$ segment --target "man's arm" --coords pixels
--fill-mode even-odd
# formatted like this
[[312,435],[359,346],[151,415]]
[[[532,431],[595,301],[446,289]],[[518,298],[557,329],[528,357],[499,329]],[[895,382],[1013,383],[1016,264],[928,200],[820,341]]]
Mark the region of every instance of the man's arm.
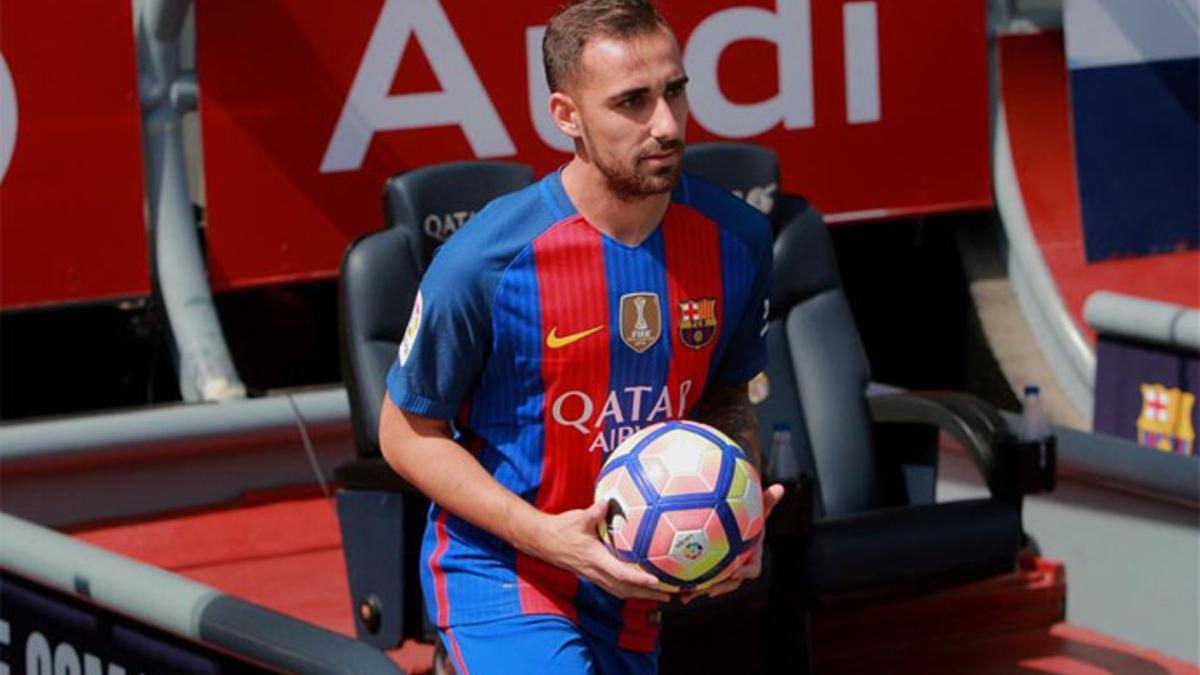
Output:
[[748,395],[748,383],[727,385],[714,385],[707,390],[699,403],[697,416],[699,420],[720,430],[731,438],[746,451],[755,467],[762,471],[762,456],[758,420]]
[[[762,471],[762,456],[758,420],[748,394],[748,382],[730,385],[715,385],[706,391],[698,406],[697,417],[700,421],[719,429],[744,449],[755,467]],[[757,578],[761,574],[763,542],[760,537],[753,556],[727,580],[703,591],[685,593],[681,598],[685,604],[701,596],[717,596],[736,590],[745,580]],[[784,495],[784,488],[780,485],[765,486],[763,493],[764,521]]]
[[595,529],[606,514],[607,504],[598,502],[587,509],[574,510],[555,515],[543,513],[497,482],[469,452],[451,439],[448,421],[410,414],[401,410],[385,397],[380,420],[380,441],[384,458],[392,468],[444,509],[505,540],[521,551],[588,578],[615,595],[667,601],[669,596],[658,590],[658,581],[654,576],[621,563],[600,542]]

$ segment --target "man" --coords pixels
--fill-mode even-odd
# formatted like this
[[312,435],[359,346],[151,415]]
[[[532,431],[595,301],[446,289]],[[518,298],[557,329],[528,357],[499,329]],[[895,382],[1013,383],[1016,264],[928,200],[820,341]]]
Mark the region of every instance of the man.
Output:
[[[422,583],[427,606],[458,672],[651,673],[657,669],[657,603],[669,601],[652,575],[618,562],[596,537],[606,504],[591,504],[594,481],[607,452],[635,430],[650,423],[692,415],[724,430],[761,464],[755,417],[747,397],[747,382],[765,367],[765,306],[771,266],[769,228],[761,214],[712,185],[681,175],[687,81],[674,35],[648,0],[584,0],[564,7],[549,23],[543,46],[553,119],[576,142],[574,159],[533,186],[493,201],[443,246],[423,280],[389,383],[379,430],[386,461],[433,500],[422,555]],[[749,564],[707,594],[718,595],[759,574],[761,549]],[[714,309],[702,330],[680,330],[682,311],[703,304]],[[768,513],[783,493],[774,485],[763,493]]]

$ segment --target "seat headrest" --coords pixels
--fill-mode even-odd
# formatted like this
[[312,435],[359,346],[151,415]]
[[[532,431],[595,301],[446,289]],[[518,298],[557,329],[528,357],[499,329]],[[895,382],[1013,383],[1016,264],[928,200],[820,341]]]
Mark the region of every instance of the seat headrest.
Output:
[[423,260],[428,263],[434,249],[458,229],[467,219],[488,202],[501,195],[523,188],[533,182],[534,175],[531,167],[516,163],[492,161],[463,161],[428,166],[392,176],[386,181],[384,192],[384,214],[386,226],[408,228],[417,232],[423,244]]
[[686,147],[683,162],[684,170],[731,191],[771,218],[774,211],[775,198],[779,183],[779,162],[776,152],[771,148],[750,144],[721,142],[699,144]]
[[810,209],[793,218],[785,225],[776,238],[773,247],[773,274],[770,306],[772,318],[783,317],[794,306],[823,292],[841,287],[834,249],[825,224],[815,209]]

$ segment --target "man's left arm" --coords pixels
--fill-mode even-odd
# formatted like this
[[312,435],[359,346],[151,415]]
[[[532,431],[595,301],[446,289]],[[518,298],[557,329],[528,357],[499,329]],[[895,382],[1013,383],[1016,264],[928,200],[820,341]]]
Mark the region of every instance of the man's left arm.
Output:
[[748,383],[714,384],[706,391],[697,408],[697,419],[721,431],[735,441],[749,456],[753,464],[761,473],[763,469],[761,443],[757,416],[748,395]]
[[[762,455],[757,416],[749,398],[748,383],[732,384],[713,384],[705,393],[696,410],[696,419],[716,428],[731,438],[745,451],[756,468],[762,473]],[[701,595],[716,596],[733,591],[746,580],[757,578],[761,572],[763,542],[760,538],[750,559],[728,579],[706,590],[684,593],[681,597],[685,605]],[[784,489],[780,484],[764,486],[763,495],[764,521],[783,497]]]

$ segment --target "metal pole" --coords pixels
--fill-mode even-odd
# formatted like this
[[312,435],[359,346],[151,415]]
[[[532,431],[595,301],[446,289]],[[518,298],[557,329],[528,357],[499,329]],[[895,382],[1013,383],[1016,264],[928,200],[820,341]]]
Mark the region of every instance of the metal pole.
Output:
[[146,176],[149,207],[152,272],[166,311],[178,359],[177,366],[181,392],[185,401],[213,401],[245,397],[246,391],[232,361],[212,299],[186,179],[181,113],[195,105],[196,84],[194,78],[180,72],[179,40],[191,0],[139,0],[135,6],[139,47],[139,63],[144,139],[147,159]]

